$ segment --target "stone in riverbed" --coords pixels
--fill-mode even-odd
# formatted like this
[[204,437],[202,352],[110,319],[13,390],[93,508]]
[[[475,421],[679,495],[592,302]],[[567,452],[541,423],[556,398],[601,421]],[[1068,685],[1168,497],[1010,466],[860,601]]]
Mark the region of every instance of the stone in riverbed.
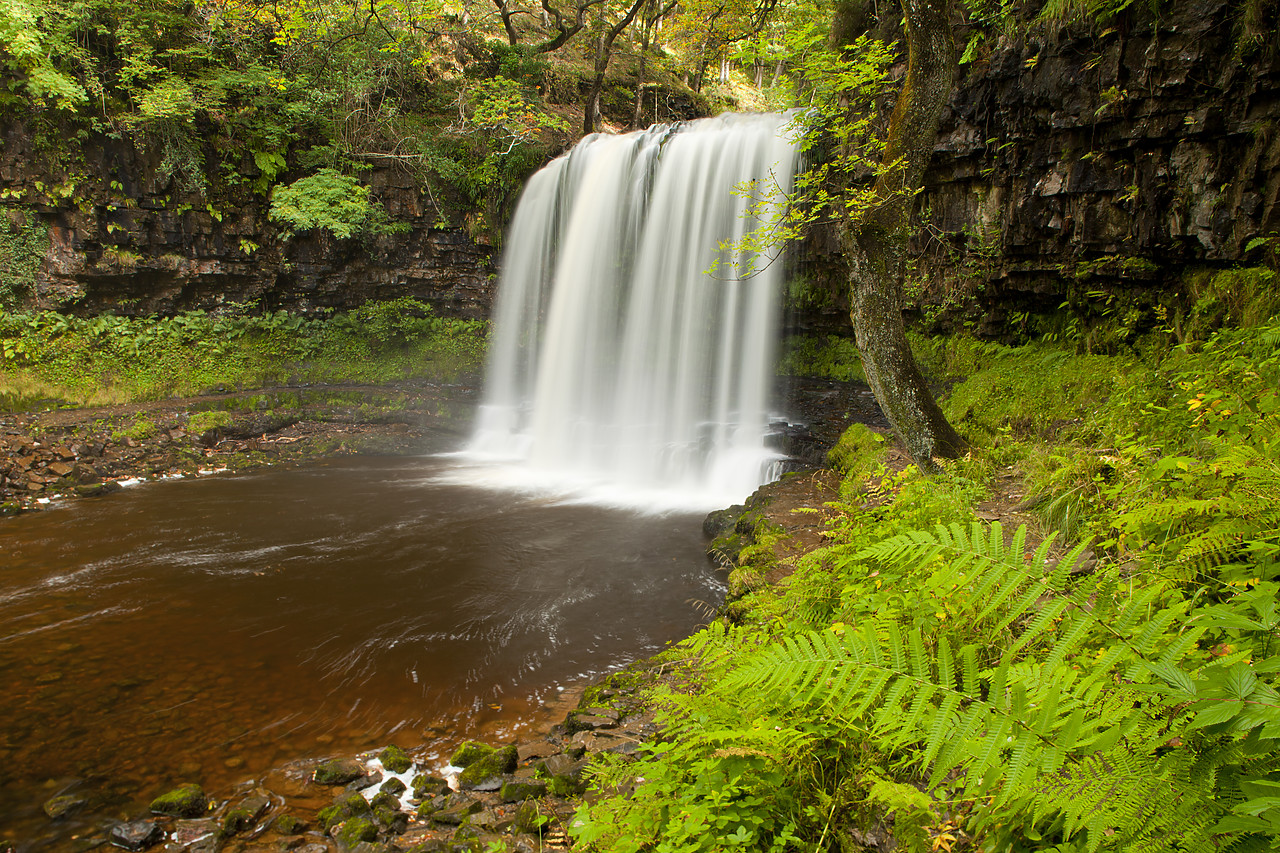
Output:
[[386,770],[392,773],[405,773],[413,766],[413,762],[404,750],[397,746],[392,745],[385,748],[379,754],[379,759]]
[[115,824],[111,828],[107,837],[112,845],[131,851],[139,851],[151,847],[163,839],[164,833],[159,824],[152,820],[142,820]]
[[443,796],[448,794],[450,789],[447,781],[441,777],[425,774],[414,777],[412,784],[414,796],[418,798],[425,798],[435,796]]
[[332,831],[331,835],[343,849],[351,850],[362,842],[373,842],[377,840],[378,834],[377,825],[370,819],[366,817],[354,817],[341,823]]
[[[470,761],[458,778],[459,787],[463,789],[480,789],[514,770],[518,759],[518,749],[514,746],[509,746],[493,750],[487,754]],[[487,789],[496,790],[502,784],[500,780],[497,786]]]
[[393,777],[384,782],[380,790],[380,794],[389,794],[398,798],[407,788],[404,782],[397,778]]
[[503,802],[508,803],[522,802],[526,800],[544,796],[547,792],[547,784],[540,780],[532,780],[522,781],[516,780],[504,783],[501,787],[499,795]]
[[368,817],[371,813],[371,806],[358,791],[340,795],[331,806],[321,809],[317,816],[325,831],[329,832],[333,827],[354,817]]
[[208,799],[200,786],[189,782],[158,797],[151,802],[149,808],[152,813],[182,818],[193,818],[202,816],[208,809]]
[[316,783],[324,785],[345,785],[365,775],[365,766],[354,759],[348,758],[340,758],[323,762],[317,766],[313,774],[313,779]]
[[51,820],[60,820],[71,815],[86,805],[89,801],[89,797],[81,793],[70,793],[52,797],[43,804],[43,811]]
[[483,804],[478,800],[456,794],[449,797],[445,807],[431,814],[431,819],[439,823],[456,826],[461,824],[469,816],[478,812],[483,808]]
[[494,747],[475,741],[467,741],[460,745],[450,759],[450,765],[465,768],[479,759],[489,755],[495,751]]

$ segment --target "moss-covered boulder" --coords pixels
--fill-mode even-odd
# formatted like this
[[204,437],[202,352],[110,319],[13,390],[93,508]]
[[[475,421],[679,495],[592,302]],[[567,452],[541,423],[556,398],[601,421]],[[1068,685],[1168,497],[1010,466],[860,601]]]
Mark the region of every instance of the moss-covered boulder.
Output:
[[378,837],[378,828],[376,823],[368,817],[361,816],[348,819],[337,826],[331,834],[341,847],[351,851],[362,842],[375,842]]
[[447,795],[450,790],[449,784],[444,778],[428,774],[422,774],[413,778],[412,785],[414,797],[419,799]]
[[495,751],[494,747],[475,741],[466,741],[458,747],[450,759],[450,764],[456,767],[465,768],[479,759],[490,755]]
[[326,833],[330,832],[332,828],[354,817],[369,817],[371,813],[371,806],[359,792],[349,792],[339,796],[332,805],[320,810],[318,818]]
[[345,785],[365,775],[365,768],[363,764],[351,758],[340,758],[326,761],[317,766],[313,774],[313,779],[316,783],[324,785]]
[[547,792],[548,786],[545,781],[533,779],[527,780],[517,780],[504,783],[501,787],[499,794],[501,801],[508,803],[515,803],[544,796]]
[[513,771],[518,763],[518,751],[516,746],[507,746],[493,751],[486,755],[470,762],[458,777],[459,787],[463,789],[475,789],[486,788],[495,790],[500,786],[502,776]]
[[253,826],[254,817],[250,811],[241,807],[230,809],[223,817],[220,826],[221,834],[225,837],[233,836]]
[[203,816],[208,808],[209,803],[205,793],[199,785],[192,783],[180,786],[158,797],[151,802],[149,808],[152,813],[181,818],[191,818]]
[[387,747],[380,752],[378,757],[384,768],[390,773],[405,773],[413,767],[413,761],[404,750],[397,746],[392,745]]
[[306,831],[307,826],[306,822],[291,814],[283,814],[276,818],[273,827],[275,831],[282,835],[299,835]]
[[380,794],[389,794],[397,798],[401,796],[408,788],[404,782],[397,778],[390,778],[383,783],[380,789]]

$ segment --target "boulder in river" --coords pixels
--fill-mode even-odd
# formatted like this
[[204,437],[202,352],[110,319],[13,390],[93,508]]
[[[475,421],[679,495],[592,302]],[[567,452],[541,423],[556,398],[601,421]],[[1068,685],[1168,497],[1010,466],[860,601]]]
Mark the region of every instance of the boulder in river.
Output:
[[378,757],[384,767],[388,772],[397,774],[406,772],[412,768],[413,764],[412,760],[402,748],[393,745],[387,747],[380,752]]
[[111,827],[108,837],[112,845],[131,851],[138,851],[146,849],[154,845],[163,839],[164,833],[158,823],[152,820],[140,820],[129,822],[117,823]]
[[316,783],[324,785],[345,785],[365,775],[365,766],[356,760],[351,758],[339,758],[323,762],[315,768],[313,779]]
[[193,818],[202,816],[207,810],[209,803],[204,791],[198,784],[189,783],[180,786],[158,797],[151,802],[149,807],[152,813],[182,818]]

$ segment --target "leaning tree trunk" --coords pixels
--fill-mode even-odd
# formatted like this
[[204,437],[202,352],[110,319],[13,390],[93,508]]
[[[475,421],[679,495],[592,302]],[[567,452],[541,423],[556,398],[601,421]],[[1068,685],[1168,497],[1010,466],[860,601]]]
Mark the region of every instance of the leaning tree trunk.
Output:
[[874,187],[875,204],[864,217],[841,228],[841,242],[850,266],[852,321],[866,376],[879,404],[915,462],[924,470],[937,469],[936,458],[956,458],[968,447],[946,419],[926,383],[906,341],[903,317],[903,286],[911,210],[933,147],[942,111],[952,89],[956,55],[949,26],[949,0],[902,0],[908,48],[908,69],[890,121],[882,162],[897,165],[880,174]]

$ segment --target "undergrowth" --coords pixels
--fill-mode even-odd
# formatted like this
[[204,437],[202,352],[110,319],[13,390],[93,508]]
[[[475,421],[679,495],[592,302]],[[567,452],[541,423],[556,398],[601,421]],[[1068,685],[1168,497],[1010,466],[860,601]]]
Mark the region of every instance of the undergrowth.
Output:
[[[864,428],[850,431],[831,459],[845,481],[836,500],[819,510],[827,544],[796,559],[793,573],[776,588],[753,588],[715,623],[669,653],[685,663],[684,678],[652,692],[663,734],[635,758],[598,758],[591,772],[601,796],[581,806],[571,831],[580,848],[604,851],[768,850],[1233,851],[1280,849],[1280,403],[1280,319],[1243,329],[1222,329],[1198,342],[1115,356],[1084,355],[1039,344],[1018,349],[954,340],[929,352],[935,373],[964,377],[946,401],[948,414],[982,450],[932,478],[884,467],[882,444]],[[997,473],[1026,480],[1039,524],[1014,530],[978,520],[973,511]]]
[[448,381],[479,373],[485,350],[485,323],[437,318],[428,305],[410,297],[366,305],[346,313],[307,317],[282,312],[221,317],[197,311],[166,318],[134,318],[106,315],[85,319],[54,313],[0,313],[0,409],[20,410],[38,402],[75,405],[97,405],[155,399],[221,388],[249,388],[285,382],[319,383],[379,382],[425,377]]

